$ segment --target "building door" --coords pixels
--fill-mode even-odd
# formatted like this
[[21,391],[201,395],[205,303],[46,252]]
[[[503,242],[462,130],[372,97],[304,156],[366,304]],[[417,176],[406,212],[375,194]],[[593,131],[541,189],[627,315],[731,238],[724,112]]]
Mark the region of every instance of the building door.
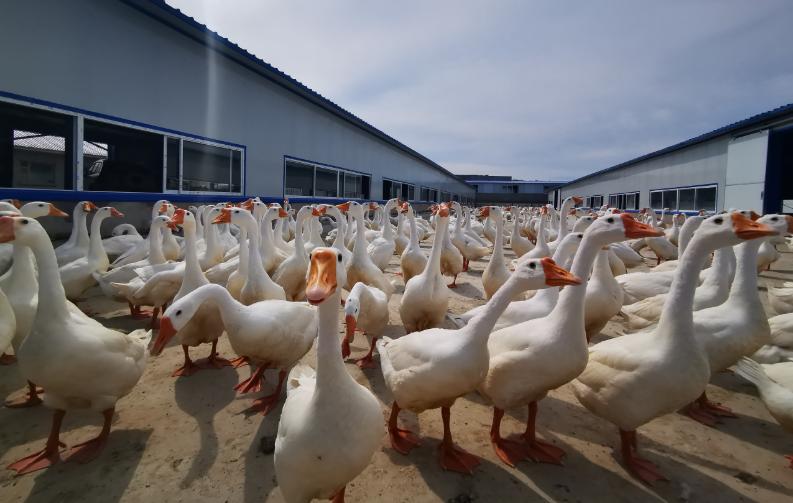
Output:
[[765,182],[765,192],[763,213],[782,213],[793,214],[793,125],[773,130],[769,138],[768,155]]

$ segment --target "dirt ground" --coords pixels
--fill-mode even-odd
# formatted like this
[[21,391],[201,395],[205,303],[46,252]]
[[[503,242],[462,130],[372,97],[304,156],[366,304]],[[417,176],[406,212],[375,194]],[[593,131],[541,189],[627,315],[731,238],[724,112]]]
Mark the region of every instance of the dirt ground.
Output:
[[[574,398],[568,385],[552,392],[539,404],[538,435],[567,450],[564,467],[526,462],[513,469],[501,463],[491,449],[488,433],[493,410],[474,392],[460,399],[452,409],[452,429],[457,443],[483,460],[473,477],[443,471],[436,462],[436,448],[443,431],[439,411],[428,411],[418,416],[402,411],[402,421],[421,436],[423,445],[406,457],[391,449],[384,431],[382,446],[367,469],[347,487],[347,501],[429,502],[508,501],[709,501],[790,501],[793,496],[793,474],[782,455],[793,453],[793,438],[776,424],[757,397],[756,389],[733,374],[719,374],[708,388],[709,397],[732,408],[739,416],[711,429],[676,413],[656,420],[639,430],[639,447],[672,481],[649,488],[633,480],[618,462],[614,450],[619,438],[613,426],[587,412]],[[271,454],[264,453],[276,434],[280,408],[266,417],[245,414],[252,397],[235,395],[232,387],[249,373],[248,368],[203,371],[183,379],[169,376],[181,363],[182,351],[173,345],[160,356],[150,359],[144,376],[131,394],[119,401],[109,442],[100,458],[88,464],[61,463],[49,469],[16,478],[10,470],[0,470],[0,502],[135,502],[139,501],[208,502],[283,502],[276,482]],[[15,410],[0,407],[0,464],[4,465],[42,448],[50,427],[51,411],[43,407]],[[127,331],[144,326],[144,321],[130,319],[125,306],[106,299],[94,288],[80,307],[90,309],[104,324]],[[458,279],[460,287],[452,293],[449,310],[457,314],[483,302],[481,275],[486,262],[480,261]],[[64,421],[61,438],[68,446],[95,436],[102,418],[92,413],[68,413]],[[347,370],[361,383],[371,388],[382,402],[384,418],[392,401],[379,369],[363,371],[350,362]],[[762,288],[793,279],[793,254],[787,252],[771,272],[762,273]],[[16,365],[0,367],[0,397],[20,393],[24,384]],[[504,433],[523,432],[528,411],[524,408],[508,411],[501,428]],[[400,278],[393,276],[400,285],[391,300],[391,323],[386,334],[395,338],[404,333],[397,313],[403,287]],[[367,341],[360,334],[353,345],[353,357],[364,355]],[[622,330],[618,322],[611,322],[600,337],[609,337]],[[223,356],[234,357],[224,337],[218,347]],[[195,358],[206,356],[208,346],[191,350]],[[316,358],[313,349],[304,360],[313,365]],[[268,392],[273,387],[274,375],[268,374]],[[398,271],[396,256],[388,271]]]

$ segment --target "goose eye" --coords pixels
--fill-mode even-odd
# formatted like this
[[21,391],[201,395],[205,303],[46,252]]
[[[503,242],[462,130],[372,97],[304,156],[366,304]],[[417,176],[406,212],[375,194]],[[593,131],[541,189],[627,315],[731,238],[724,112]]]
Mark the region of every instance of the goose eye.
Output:
[[30,222],[26,219],[21,220],[21,222],[23,225],[28,225],[29,223]]
[[341,254],[338,254],[337,256],[337,260],[338,262],[342,262],[342,258]]
[[714,218],[714,223],[718,224],[722,224],[723,223],[723,219],[720,217],[715,219]]
[[535,269],[536,268],[536,264],[533,262],[532,261],[529,265],[529,266],[531,269]]
[[177,316],[181,315],[182,311],[183,310],[176,310],[178,311],[174,314]]
[[125,229],[122,233],[122,235],[127,235],[128,233],[127,229],[126,231]]
[[611,217],[607,219],[607,222],[610,223],[614,223],[614,219],[615,218]]
[[771,220],[776,222],[777,220],[778,222],[778,217],[772,217],[772,218]]
[[38,207],[44,207],[44,204],[38,204]]

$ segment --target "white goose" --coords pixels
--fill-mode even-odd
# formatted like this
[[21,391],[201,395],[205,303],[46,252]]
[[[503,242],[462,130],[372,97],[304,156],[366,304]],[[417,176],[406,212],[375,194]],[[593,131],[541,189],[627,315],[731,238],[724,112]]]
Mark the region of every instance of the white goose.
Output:
[[449,209],[443,203],[438,210],[438,220],[435,237],[429,259],[422,273],[413,277],[406,283],[399,310],[401,319],[407,333],[438,327],[442,325],[448,306],[449,290],[441,273],[441,253],[448,226]]
[[116,402],[131,391],[142,375],[146,360],[146,347],[152,333],[141,330],[128,334],[108,329],[75,309],[70,309],[59,276],[56,256],[46,232],[36,220],[25,217],[0,217],[0,243],[13,240],[30,247],[35,256],[39,275],[38,305],[47,306],[46,310],[38,311],[29,334],[20,347],[18,356],[21,373],[29,380],[45,387],[44,404],[54,410],[52,428],[44,449],[12,463],[8,468],[22,474],[45,468],[60,461],[59,434],[63,417],[68,410],[87,409],[103,413],[104,418],[103,428],[97,438],[75,445],[66,452],[67,460],[87,462],[97,457],[105,445],[109,435]]
[[247,306],[234,300],[225,288],[219,285],[209,284],[198,288],[190,294],[172,304],[165,312],[161,324],[157,344],[152,349],[152,354],[157,354],[177,332],[189,322],[201,305],[209,303],[217,306],[231,346],[235,353],[257,367],[250,377],[237,385],[235,389],[242,393],[260,390],[262,378],[267,367],[279,369],[279,383],[274,393],[256,400],[249,410],[261,412],[264,416],[275,407],[279,399],[283,383],[289,369],[309,351],[317,334],[317,322],[314,308],[303,303],[275,300],[263,301]]
[[123,217],[124,215],[114,208],[108,206],[97,209],[91,224],[91,232],[89,240],[89,248],[87,256],[80,258],[60,267],[60,276],[67,298],[76,299],[89,288],[97,283],[93,273],[103,273],[107,271],[110,263],[102,244],[101,225],[106,218],[113,217]]
[[347,272],[346,276],[347,282],[345,286],[349,291],[356,282],[362,282],[368,285],[374,286],[384,292],[390,298],[394,291],[394,286],[385,276],[381,270],[373,263],[367,251],[368,244],[365,237],[364,216],[364,207],[355,201],[350,201],[348,212],[352,215],[355,220],[356,226],[355,243],[352,258],[347,268]]
[[451,241],[459,250],[463,258],[463,263],[462,272],[467,271],[471,260],[478,260],[490,253],[489,247],[485,245],[480,238],[472,236],[473,233],[466,233],[461,225],[465,219],[463,210],[458,202],[453,203],[456,216],[454,228],[451,234]]
[[[203,304],[185,325],[176,334],[182,347],[184,355],[184,364],[172,373],[172,377],[181,376],[189,376],[204,368],[212,368],[219,369],[231,364],[226,360],[217,356],[216,347],[218,338],[222,335],[224,328],[217,307],[210,303]],[[174,224],[183,228],[185,240],[185,266],[182,275],[181,285],[174,298],[175,302],[185,297],[202,286],[209,284],[201,269],[196,248],[196,221],[192,212],[180,208],[176,210],[171,220]],[[199,362],[194,362],[190,359],[189,347],[195,347],[205,343],[211,343],[211,350],[209,355],[206,359]],[[160,352],[164,346],[162,330],[153,346]]]
[[495,222],[496,233],[493,251],[490,259],[482,275],[482,283],[486,299],[492,297],[499,288],[506,282],[510,275],[505,262],[503,246],[504,236],[504,226],[502,208],[495,206],[485,206],[480,214],[486,216]]
[[394,231],[390,221],[390,213],[399,201],[395,197],[393,199],[388,200],[384,208],[384,222],[382,235],[371,241],[367,247],[367,251],[373,263],[382,271],[387,267],[390,259],[393,255],[395,250],[395,242]]
[[284,289],[286,300],[296,301],[304,299],[305,291],[306,272],[309,264],[308,255],[304,247],[303,234],[302,230],[307,220],[314,214],[318,215],[321,211],[306,204],[298,211],[296,219],[296,229],[293,254],[283,262],[279,266],[273,276],[273,280]]
[[[443,238],[441,241],[442,249],[441,247],[440,266],[441,274],[453,277],[453,282],[447,286],[450,288],[457,288],[456,282],[457,276],[464,270],[464,258],[460,250],[452,243],[449,231],[447,226]],[[436,233],[435,240],[439,239],[437,232],[437,225],[438,219],[436,214]]]
[[608,262],[609,247],[598,252],[590,280],[587,286],[585,302],[585,329],[587,341],[591,341],[593,337],[601,332],[611,318],[618,314],[623,305],[623,290],[615,279]]
[[356,329],[364,332],[367,337],[371,339],[369,351],[365,356],[355,361],[360,368],[374,368],[373,353],[377,340],[387,325],[389,320],[388,298],[382,291],[374,287],[359,282],[355,284],[346,299],[344,306],[346,332],[342,344],[342,357],[347,358],[351,353],[349,344],[353,341]]
[[[587,366],[587,344],[585,328],[585,297],[588,277],[600,248],[614,242],[630,238],[650,236],[661,234],[626,214],[598,218],[585,232],[580,246],[573,260],[571,271],[580,281],[581,285],[566,287],[559,295],[559,300],[548,315],[493,332],[488,343],[490,362],[488,375],[477,389],[491,400],[495,408],[491,439],[498,455],[505,463],[513,465],[524,454],[535,461],[560,464],[565,452],[550,444],[537,439],[535,428],[538,403],[548,392],[571,381]],[[529,412],[523,446],[502,439],[500,435],[500,421],[505,409],[528,404]]]
[[413,277],[419,274],[424,270],[427,261],[427,257],[421,248],[419,242],[418,226],[416,220],[413,207],[407,203],[404,203],[408,206],[406,210],[410,228],[410,238],[408,246],[403,252],[400,258],[400,265],[403,279],[405,284]]
[[131,249],[143,241],[143,238],[132,224],[125,223],[115,226],[111,233],[111,237],[103,239],[103,246],[110,258],[114,259]]
[[[394,397],[388,427],[392,447],[400,453],[406,454],[419,443],[411,432],[398,428],[398,414],[401,409],[407,409],[416,413],[435,408],[441,408],[445,435],[439,447],[441,466],[445,469],[470,474],[479,463],[479,459],[454,445],[450,429],[450,409],[457,398],[476,389],[488,372],[488,337],[497,319],[515,295],[528,289],[538,289],[553,285],[575,284],[580,281],[548,258],[540,260],[529,260],[520,265],[496,294],[489,300],[485,309],[465,327],[455,330],[437,328],[411,333],[395,340],[384,337],[377,343],[384,380]],[[445,207],[442,207],[438,232],[444,232]]]
[[614,424],[620,429],[623,461],[631,473],[647,483],[664,479],[652,463],[639,457],[637,451],[636,429],[655,418],[675,411],[699,397],[711,376],[707,358],[695,337],[692,309],[697,275],[710,252],[718,248],[735,244],[746,238],[775,233],[769,227],[753,222],[737,213],[730,215],[718,215],[705,220],[690,242],[678,265],[670,296],[658,325],[654,330],[631,334],[601,342],[590,349],[589,363],[574,383],[574,392],[579,401],[590,411]]
[[[787,431],[793,433],[793,385],[789,382],[785,383],[779,382],[768,376],[761,365],[745,357],[738,362],[736,373],[752,383],[757,387],[764,404],[774,419]],[[789,468],[793,469],[793,455],[786,455],[785,457],[789,463]]]
[[520,218],[522,213],[517,213],[514,219],[515,219],[512,232],[510,239],[510,247],[517,258],[519,258],[532,250],[534,246],[528,238],[524,237],[520,231],[523,226],[521,223]]
[[781,287],[769,287],[767,294],[769,304],[773,311],[778,314],[785,314],[793,312],[793,282],[784,282]]
[[72,231],[68,240],[63,244],[55,249],[58,265],[61,266],[78,259],[85,257],[89,249],[89,235],[86,221],[88,213],[97,209],[96,205],[89,201],[80,201],[75,207],[72,215],[73,221]]
[[340,352],[338,336],[339,303],[345,272],[340,253],[332,248],[317,248],[312,253],[306,296],[311,303],[319,306],[317,317],[319,326],[316,372],[304,366],[297,366],[290,374],[287,395],[279,423],[275,446],[274,463],[278,483],[286,502],[308,502],[315,498],[332,498],[337,502],[343,501],[346,485],[368,465],[374,452],[380,447],[383,431],[381,406],[376,397],[367,389],[356,382],[346,371]]

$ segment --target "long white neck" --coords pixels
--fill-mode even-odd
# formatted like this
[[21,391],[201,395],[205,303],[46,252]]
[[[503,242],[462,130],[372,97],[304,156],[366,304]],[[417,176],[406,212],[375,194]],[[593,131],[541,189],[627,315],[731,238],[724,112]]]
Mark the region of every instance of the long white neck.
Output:
[[390,213],[393,206],[389,203],[387,203],[384,210],[383,215],[383,223],[382,221],[383,229],[383,238],[389,241],[393,241],[394,237],[393,229],[390,220]]
[[473,338],[482,342],[486,342],[497,321],[507,307],[517,294],[526,289],[521,287],[521,284],[514,273],[507,280],[494,294],[485,305],[484,309],[480,310],[477,315],[472,318],[463,330]]
[[218,224],[210,224],[207,226],[206,233],[206,255],[209,257],[214,256],[216,252],[220,247]]
[[[247,227],[248,251],[248,273],[257,277],[269,277],[266,272],[260,252],[261,247],[260,244],[261,237],[259,232],[259,228],[253,218],[250,218],[245,224]],[[305,249],[303,247],[303,253],[305,253]]]
[[95,261],[108,261],[108,258],[102,243],[101,230],[101,225],[106,216],[97,213],[94,217],[91,224],[91,229],[88,259]]
[[341,288],[337,287],[335,293],[318,305],[318,328],[316,382],[316,392],[321,393],[325,391],[331,392],[338,384],[353,381],[345,368],[341,352],[341,342],[338,329],[339,325],[340,310]]
[[151,225],[150,232],[148,237],[149,243],[149,262],[154,265],[166,263],[166,259],[163,252],[162,243],[162,229],[161,225]]
[[353,249],[353,253],[356,258],[363,258],[364,255],[367,255],[367,244],[365,236],[365,228],[363,218],[356,215],[355,219],[356,221],[356,229],[355,244]]
[[762,312],[762,305],[759,297],[758,288],[757,259],[758,251],[762,244],[768,241],[767,237],[766,239],[755,239],[743,242],[736,247],[737,262],[734,279],[731,286],[728,302],[740,302],[746,304],[753,304],[760,307]]
[[695,230],[701,225],[703,218],[699,216],[695,216],[687,218],[682,226],[678,238],[679,251],[678,255],[681,256],[685,250]]
[[4,282],[0,286],[6,289],[13,285],[23,285],[28,288],[35,290],[38,284],[37,280],[33,254],[30,248],[15,242],[13,244],[13,264],[7,278],[3,278]]
[[250,244],[247,238],[247,228],[244,226],[240,226],[240,230],[238,238],[239,246],[238,269],[238,274],[244,277],[247,276],[248,270],[249,254]]
[[196,244],[196,231],[195,226],[192,222],[183,226],[185,242],[185,268],[181,286],[174,299],[178,299],[191,292],[196,288],[208,282],[203,273],[199,262]]
[[326,210],[331,214],[336,224],[336,234],[333,242],[331,246],[337,250],[341,250],[344,246],[345,228],[344,217],[338,209],[334,207],[330,207]]
[[[64,289],[61,280],[56,257],[50,240],[46,233],[42,232],[36,236],[30,248],[35,256],[39,274],[38,315],[63,319],[69,316]],[[51,334],[55,337],[59,334]]]
[[415,248],[419,248],[418,231],[414,213],[411,207],[408,211],[408,215],[410,230],[410,247]]
[[308,217],[307,212],[302,212],[298,212],[298,214],[296,221],[296,225],[294,242],[295,252],[296,255],[305,257],[307,260],[307,256],[304,244],[303,228]]
[[202,215],[201,216],[198,212],[194,212],[194,215],[196,223],[196,235],[197,239],[205,239],[205,234]]
[[499,213],[491,216],[495,220],[496,230],[496,235],[493,252],[490,261],[493,266],[499,266],[505,263],[503,247],[503,237],[504,232],[503,225],[503,216]]
[[194,296],[190,298],[200,305],[207,301],[211,301],[215,303],[219,309],[221,318],[227,331],[231,331],[233,327],[239,326],[240,316],[246,308],[243,304],[235,300],[228,291],[228,290],[220,285],[210,283],[201,287],[194,291]]
[[714,259],[708,272],[703,284],[714,285],[720,284],[725,285],[731,282],[734,278],[736,263],[736,257],[732,246],[728,246],[717,249],[714,253]]
[[560,292],[558,301],[549,316],[555,319],[564,326],[564,332],[569,333],[573,336],[579,334],[584,335],[584,311],[586,290],[589,276],[601,245],[596,240],[596,234],[585,234],[574,258],[570,273],[581,279],[581,284],[567,287]]
[[541,215],[538,225],[537,236],[536,241],[537,245],[542,245],[546,244],[546,230],[545,221],[546,217],[543,215]]
[[690,242],[679,262],[665,303],[659,320],[657,332],[669,338],[683,341],[690,340],[690,334],[694,331],[693,318],[693,305],[697,279],[707,257],[711,250],[703,239],[698,240],[695,236]]
[[444,218],[438,217],[438,222],[436,226],[436,233],[429,259],[422,274],[431,274],[429,273],[440,275],[441,273],[440,264],[441,254],[446,236],[446,232],[448,225],[448,218]]
[[88,247],[90,238],[88,230],[87,221],[88,213],[81,209],[77,216],[77,236],[76,245],[82,248],[84,247]]

